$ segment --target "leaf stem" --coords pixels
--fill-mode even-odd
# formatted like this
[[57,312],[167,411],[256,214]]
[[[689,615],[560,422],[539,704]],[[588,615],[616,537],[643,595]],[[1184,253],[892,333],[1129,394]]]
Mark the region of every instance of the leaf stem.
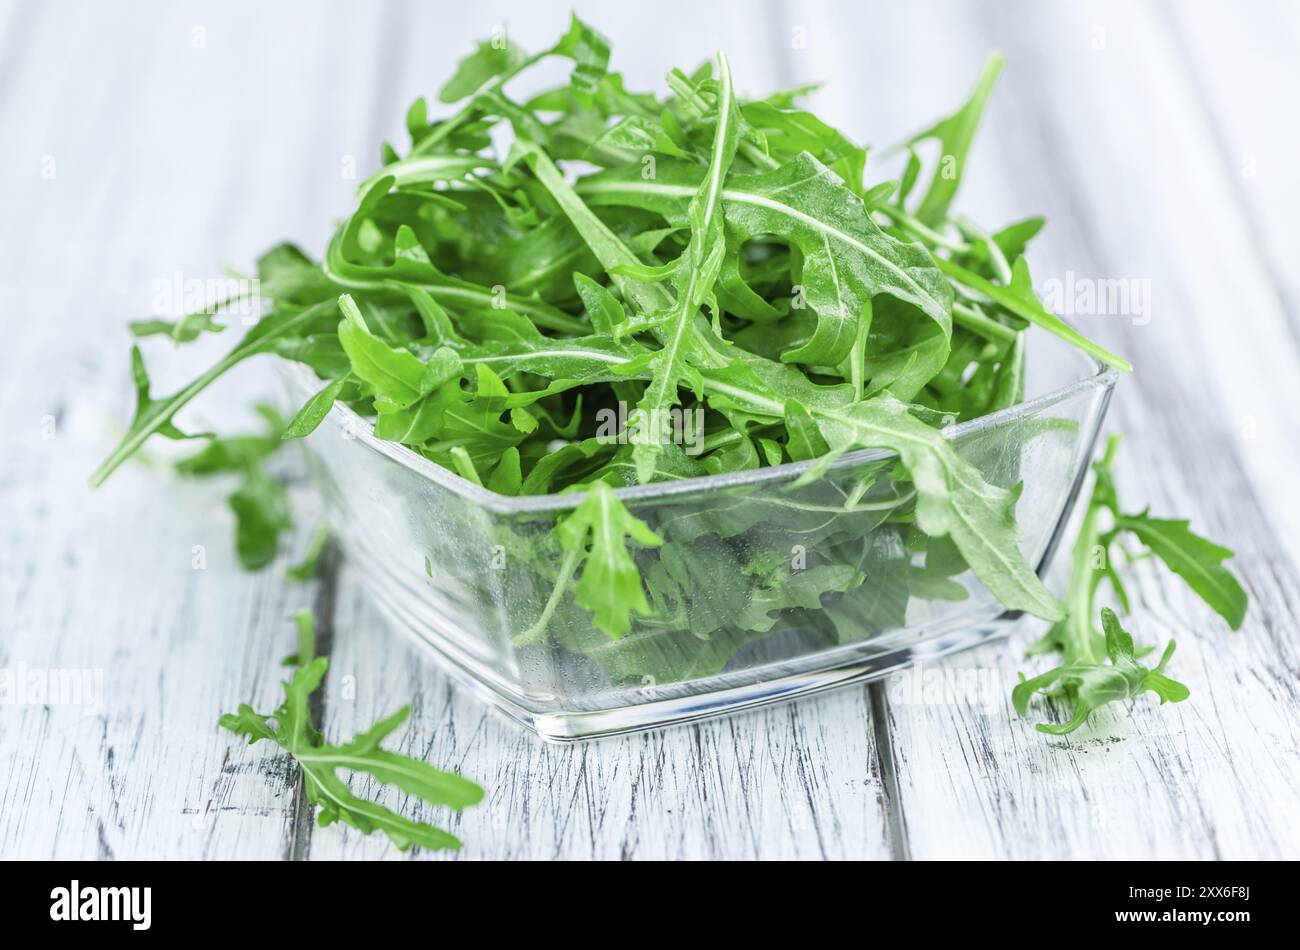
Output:
[[1011,288],[995,284],[983,277],[953,262],[940,257],[934,257],[938,268],[955,281],[982,294],[1017,316],[1041,327],[1059,338],[1093,356],[1101,362],[1125,372],[1132,371],[1132,365],[1126,360],[1111,353],[1085,337],[1045,308],[1040,302],[1023,298]]
[[972,249],[969,244],[950,238],[924,224],[902,208],[891,206],[883,206],[873,210],[888,217],[896,224],[905,230],[936,246],[954,253],[967,254]]
[[954,322],[991,341],[1005,343],[1013,343],[1020,332],[980,313],[971,306],[959,302],[953,302],[953,316]]
[[959,217],[955,222],[956,226],[968,239],[985,241],[990,260],[997,275],[997,279],[1006,286],[1012,283],[1012,273],[1010,265],[1000,246],[993,237],[969,219],[964,217]]
[[560,567],[559,574],[541,614],[533,625],[513,639],[514,646],[526,646],[535,644],[545,639],[549,623],[569,584],[576,569],[580,556],[579,550],[574,549],[566,552]]
[[872,317],[872,305],[870,299],[866,299],[858,319],[854,344],[850,356],[850,375],[853,388],[855,401],[860,401],[864,398],[865,386],[865,374],[866,348]]

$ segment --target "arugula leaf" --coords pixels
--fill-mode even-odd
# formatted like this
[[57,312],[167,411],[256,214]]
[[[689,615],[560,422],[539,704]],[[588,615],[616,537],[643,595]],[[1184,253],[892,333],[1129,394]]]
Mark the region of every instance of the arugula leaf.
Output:
[[238,558],[245,569],[258,570],[272,562],[278,554],[282,536],[294,526],[288,491],[283,482],[266,471],[265,463],[280,447],[284,422],[273,408],[264,405],[256,408],[268,425],[266,435],[213,438],[197,453],[177,461],[174,469],[184,477],[201,477],[232,473],[240,475],[240,484],[227,500],[236,520],[235,542]]
[[605,482],[596,482],[590,488],[584,501],[555,528],[562,548],[565,552],[569,575],[581,563],[582,574],[574,590],[578,604],[592,612],[595,624],[612,637],[618,637],[630,630],[630,613],[648,614],[650,610],[643,587],[641,575],[626,546],[629,538],[645,546],[657,547],[662,541],[645,523],[630,513]]
[[600,33],[579,19],[576,14],[571,16],[570,29],[554,47],[554,52],[571,58],[575,63],[570,80],[572,86],[581,92],[594,93],[598,88],[600,80],[606,75],[610,53],[609,41]]
[[170,397],[156,399],[151,396],[142,358],[138,348],[132,349],[132,359],[137,388],[137,408],[130,427],[118,446],[91,477],[92,487],[102,484],[112,472],[141,447],[150,435],[158,433],[170,438],[190,438],[178,430],[172,420],[177,412],[215,380],[235,365],[250,357],[270,350],[279,339],[301,333],[319,319],[329,305],[316,304],[304,309],[286,308],[264,318],[216,365]]
[[293,524],[287,494],[282,483],[266,476],[257,468],[249,468],[240,487],[229,497],[229,504],[236,517],[236,548],[241,564],[249,570],[256,570],[269,564],[279,552],[281,534],[291,528]]
[[352,364],[352,371],[360,379],[372,387],[377,395],[393,408],[406,408],[424,395],[421,384],[424,377],[425,364],[408,351],[390,346],[371,333],[360,311],[351,296],[344,294],[338,301],[344,317],[338,329],[339,339]]
[[652,377],[637,408],[644,432],[633,451],[639,482],[649,481],[662,445],[669,407],[678,403],[678,385],[686,381],[699,390],[699,375],[687,371],[686,356],[694,344],[694,319],[719,276],[725,245],[720,195],[737,146],[739,116],[734,99],[730,69],[725,57],[718,55],[716,67],[718,89],[716,127],[709,165],[699,189],[694,195],[687,212],[691,233],[690,241],[674,269],[675,301],[661,329],[664,345],[651,359]]
[[480,42],[473,53],[460,61],[454,74],[442,87],[438,94],[439,102],[453,103],[472,95],[493,78],[508,74],[525,61],[527,57],[523,50],[511,41],[502,33],[487,41]]
[[1039,724],[1039,731],[1057,735],[1074,731],[1100,705],[1153,691],[1164,701],[1181,701],[1189,696],[1186,687],[1168,678],[1163,672],[1175,648],[1171,640],[1154,670],[1138,664],[1133,643],[1110,608],[1100,608],[1104,634],[1095,630],[1096,600],[1101,583],[1108,580],[1125,612],[1130,606],[1123,583],[1114,566],[1116,554],[1129,536],[1148,545],[1148,549],[1188,582],[1189,586],[1237,630],[1243,620],[1247,604],[1246,595],[1235,578],[1221,564],[1232,552],[1190,532],[1186,521],[1153,520],[1144,512],[1139,515],[1123,515],[1112,471],[1120,439],[1112,435],[1101,458],[1093,464],[1096,479],[1073,550],[1072,568],[1066,599],[1068,614],[1029,650],[1031,654],[1062,651],[1063,665],[1021,682],[1012,692],[1013,703],[1019,714],[1025,716],[1030,699],[1036,692],[1062,697],[1074,703],[1074,713],[1062,725]]
[[1131,371],[1131,364],[1087,339],[1044,307],[1033,292],[1026,264],[1021,256],[1013,266],[1014,283],[1010,288],[998,285],[948,260],[936,258],[937,265],[946,274],[961,284],[979,292],[1018,317],[1037,325],[1109,365],[1126,372]]
[[206,310],[184,315],[176,321],[157,319],[129,322],[129,328],[134,337],[141,338],[156,335],[166,336],[179,343],[192,342],[205,332],[216,333],[224,332],[225,326],[217,323],[214,314]]
[[1248,598],[1240,583],[1220,562],[1233,556],[1231,551],[1191,532],[1187,520],[1154,519],[1145,512],[1135,515],[1124,515],[1116,518],[1115,529],[1130,532],[1170,569],[1180,577],[1235,630],[1239,629],[1246,613]]
[[512,164],[521,161],[526,162],[560,207],[614,282],[626,301],[644,312],[654,312],[672,304],[672,297],[660,284],[635,281],[625,276],[621,269],[638,267],[641,263],[625,244],[588,206],[554,163],[535,143],[517,140],[513,145]]
[[987,60],[974,90],[967,102],[955,113],[909,139],[907,144],[909,149],[925,139],[937,139],[941,150],[940,161],[926,192],[915,212],[916,218],[924,224],[933,226],[944,221],[964,174],[967,157],[978,125],[994,85],[1004,65],[1001,55],[993,54]]
[[331,529],[327,523],[320,523],[310,537],[301,561],[286,570],[286,577],[291,580],[306,582],[314,578],[322,558],[332,536]]
[[352,381],[350,375],[345,375],[328,383],[308,400],[284,429],[282,439],[303,438],[316,429],[328,414],[345,389]]
[[1012,691],[1013,706],[1021,716],[1027,715],[1030,699],[1036,693],[1062,696],[1073,703],[1073,713],[1061,724],[1039,723],[1036,727],[1039,732],[1056,735],[1068,734],[1080,727],[1095,710],[1104,704],[1134,698],[1144,692],[1154,692],[1161,703],[1185,701],[1190,694],[1186,686],[1166,676],[1163,672],[1177,645],[1171,640],[1166,647],[1158,664],[1149,669],[1135,659],[1133,639],[1120,625],[1115,613],[1108,608],[1102,608],[1101,614],[1109,663],[1082,663],[1066,664],[1018,684]]
[[370,774],[382,784],[393,786],[428,803],[460,810],[478,803],[484,795],[480,786],[455,774],[438,770],[424,761],[383,749],[380,743],[400,727],[410,713],[406,705],[345,744],[328,744],[311,721],[310,697],[322,684],[330,661],[325,657],[314,657],[314,637],[310,614],[299,620],[299,651],[292,659],[296,667],[288,681],[282,682],[284,700],[274,712],[264,715],[241,703],[236,712],[221,715],[219,726],[247,739],[252,744],[265,739],[282,747],[299,766],[308,800],[318,808],[317,821],[323,828],[338,820],[368,834],[381,830],[399,850],[406,851],[413,845],[435,850],[459,848],[461,843],[454,835],[424,822],[414,821],[353,793],[337,770]]
[[971,568],[1000,601],[1010,609],[1020,609],[1048,619],[1060,619],[1063,610],[1019,552],[1018,534],[1013,515],[1014,493],[988,483],[975,467],[961,459],[938,431],[915,419],[904,404],[885,394],[838,412],[819,411],[823,433],[828,431],[830,445],[862,445],[886,447],[898,452],[917,489],[917,523],[931,537],[950,536]]
[[[903,243],[885,233],[872,221],[860,199],[813,157],[803,152],[778,169],[758,175],[733,175],[721,192],[732,241],[740,245],[761,235],[776,234],[791,242],[803,254],[803,299],[819,318],[811,338],[781,356],[784,361],[833,366],[847,355],[858,335],[858,323],[874,295],[887,293],[914,305],[948,335],[951,323],[951,290],[936,269],[936,260],[920,245]],[[662,214],[672,223],[683,219],[686,203],[700,185],[695,167],[664,162],[659,164],[656,181],[641,181],[635,169],[615,170],[591,176],[579,184],[576,192],[593,205],[642,208]]]

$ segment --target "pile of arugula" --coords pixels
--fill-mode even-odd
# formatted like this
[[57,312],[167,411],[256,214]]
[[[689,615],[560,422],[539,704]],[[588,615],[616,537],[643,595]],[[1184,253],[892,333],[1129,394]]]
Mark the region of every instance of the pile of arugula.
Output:
[[[968,590],[954,579],[970,570],[1005,607],[1049,619],[1067,665],[1017,688],[1017,705],[1053,682],[1077,703],[1072,725],[1100,702],[1148,689],[1179,698],[1159,670],[1139,673],[1129,641],[1109,618],[1104,645],[1092,630],[1094,577],[1075,578],[1065,605],[1046,589],[1017,546],[1016,484],[998,484],[952,448],[941,427],[1009,407],[1024,398],[1025,334],[1035,325],[1122,371],[1130,367],[1047,312],[1035,295],[1023,250],[1044,223],[1037,217],[992,232],[951,211],[978,123],[1002,63],[994,56],[959,110],[910,139],[900,180],[866,184],[866,149],[797,104],[802,89],[750,100],[738,96],[726,58],[667,76],[667,97],[627,89],[600,34],[576,18],[554,46],[532,55],[499,38],[464,59],[438,96],[456,111],[434,120],[422,98],[408,109],[406,154],[385,143],[382,168],[362,184],[356,209],[338,228],[319,263],[286,244],[260,258],[257,277],[271,309],[215,367],[168,398],[153,397],[138,348],[132,353],[139,403],[128,433],[92,479],[99,484],[154,434],[183,439],[175,414],[230,367],[264,352],[309,366],[323,385],[283,429],[285,439],[309,435],[338,401],[373,420],[375,432],[502,496],[581,492],[584,499],[560,520],[502,526],[493,538],[513,559],[508,597],[518,646],[556,646],[599,665],[613,682],[664,682],[718,673],[745,644],[794,629],[836,644],[902,626],[909,598],[962,599]],[[252,567],[271,560],[287,518],[277,492],[255,474],[265,441],[216,441],[186,465],[193,471],[239,470],[240,556]],[[633,514],[612,488],[810,461],[796,498],[756,492]],[[1112,509],[1115,532],[1131,532],[1188,579],[1227,554],[1175,523]],[[554,57],[572,62],[570,81],[519,100],[506,87],[534,64]],[[178,343],[224,329],[207,314],[133,325],[137,335],[165,334]],[[831,464],[848,450],[891,449],[891,458],[845,475]],[[671,418],[703,419],[696,453],[673,440]],[[603,410],[628,420],[618,439],[596,429]],[[915,146],[936,142],[941,162],[926,174]],[[1239,586],[1214,606],[1240,623]],[[806,562],[791,570],[790,537],[808,549]],[[496,579],[477,591],[487,605],[502,599]]]

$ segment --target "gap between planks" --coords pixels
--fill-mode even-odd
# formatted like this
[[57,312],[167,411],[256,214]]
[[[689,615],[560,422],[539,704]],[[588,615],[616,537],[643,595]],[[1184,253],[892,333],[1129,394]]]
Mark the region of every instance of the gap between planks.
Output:
[[[336,541],[331,538],[322,552],[315,575],[318,587],[312,607],[315,624],[315,655],[331,659],[336,639],[335,625],[341,552]],[[285,855],[288,860],[305,860],[309,857],[312,838],[317,827],[315,820],[314,807],[308,798],[305,785],[305,771],[299,768],[291,806],[291,835]],[[309,714],[311,722],[324,724],[328,699],[328,676],[309,699]]]

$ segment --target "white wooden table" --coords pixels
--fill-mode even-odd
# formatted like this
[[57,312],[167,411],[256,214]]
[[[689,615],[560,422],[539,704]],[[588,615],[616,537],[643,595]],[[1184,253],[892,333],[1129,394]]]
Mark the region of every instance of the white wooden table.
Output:
[[[4,3],[0,12],[0,669],[102,671],[100,705],[0,705],[0,857],[396,857],[388,843],[339,827],[315,828],[286,759],[217,730],[216,717],[242,700],[273,707],[296,608],[314,605],[333,638],[325,731],[341,737],[409,699],[415,710],[401,748],[474,777],[489,791],[482,805],[448,821],[472,858],[1300,857],[1299,510],[1292,493],[1300,463],[1300,281],[1292,253],[1299,189],[1299,10],[1294,3],[758,3],[575,4],[615,40],[615,63],[640,88],[723,47],[742,87],[758,92],[818,77],[832,81],[815,104],[852,133],[886,146],[959,102],[991,47],[1010,60],[973,158],[961,206],[993,225],[1042,211],[1050,221],[1033,254],[1036,276],[1130,277],[1152,281],[1151,322],[1092,317],[1086,329],[1139,367],[1119,388],[1110,423],[1126,433],[1122,490],[1232,546],[1253,609],[1235,636],[1177,583],[1138,568],[1134,625],[1148,641],[1177,637],[1176,675],[1192,687],[1191,702],[1157,710],[1149,698],[1065,739],[1047,739],[1013,716],[1006,695],[1033,630],[951,661],[997,684],[980,702],[916,703],[889,682],[689,727],[571,747],[546,746],[478,705],[383,624],[345,563],[318,584],[287,584],[280,568],[249,576],[234,563],[223,486],[179,481],[163,466],[130,465],[96,493],[85,482],[130,411],[125,320],[148,313],[155,281],[243,265],[282,237],[317,252],[363,176],[415,95],[434,92],[454,60],[501,21],[524,46],[537,48],[564,28],[568,3]],[[267,367],[250,365],[205,397],[189,419],[244,422],[249,401],[269,389]],[[188,350],[149,349],[158,391],[167,391],[228,343]],[[206,549],[206,570],[192,569],[194,546]]]

